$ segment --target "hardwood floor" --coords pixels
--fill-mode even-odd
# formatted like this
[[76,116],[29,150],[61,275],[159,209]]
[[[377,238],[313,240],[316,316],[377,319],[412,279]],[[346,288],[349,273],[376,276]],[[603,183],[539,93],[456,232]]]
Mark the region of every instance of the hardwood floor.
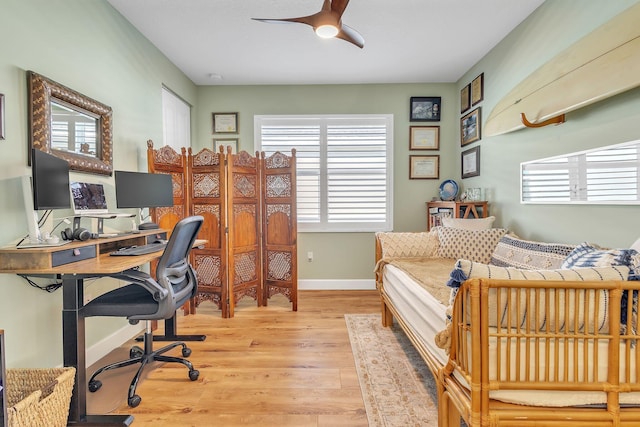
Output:
[[[136,409],[129,408],[124,402],[130,374],[119,385],[123,403],[113,412],[134,414],[134,426],[226,426],[243,425],[278,426],[367,426],[367,420],[344,318],[344,313],[377,313],[381,307],[377,291],[299,291],[298,312],[293,312],[284,297],[273,297],[267,307],[257,308],[253,300],[245,298],[237,304],[234,318],[222,319],[218,310],[208,302],[200,306],[197,315],[182,317],[178,321],[179,334],[207,334],[206,341],[188,343],[193,351],[190,360],[201,373],[197,382],[190,382],[185,366],[174,364],[156,365],[137,388],[143,402]],[[95,399],[106,390],[100,390],[90,398]]]

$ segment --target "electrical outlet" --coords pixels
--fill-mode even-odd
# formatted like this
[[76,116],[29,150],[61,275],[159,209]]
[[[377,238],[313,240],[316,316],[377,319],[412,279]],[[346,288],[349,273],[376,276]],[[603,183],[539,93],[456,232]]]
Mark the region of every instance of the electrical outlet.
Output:
[[313,252],[311,251],[310,250],[307,254],[308,263],[309,262],[313,262]]

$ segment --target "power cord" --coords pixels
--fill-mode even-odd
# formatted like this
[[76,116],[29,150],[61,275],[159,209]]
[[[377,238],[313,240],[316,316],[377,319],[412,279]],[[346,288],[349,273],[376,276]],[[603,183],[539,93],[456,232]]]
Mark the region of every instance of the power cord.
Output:
[[[41,227],[46,221],[52,212],[52,210],[47,210],[43,215],[39,221],[38,219],[38,227]],[[51,235],[53,235],[53,232],[63,223],[70,224],[70,221],[66,218],[64,218],[58,222],[53,228],[51,231]],[[21,240],[15,245],[18,246],[26,240],[29,236],[29,234],[28,234],[24,236],[23,236]]]
[[58,289],[62,286],[62,282],[58,282],[50,284],[45,286],[41,286],[36,283],[28,277],[29,276],[19,274],[18,276],[22,277],[25,280],[33,287],[45,291],[49,293],[52,293]]

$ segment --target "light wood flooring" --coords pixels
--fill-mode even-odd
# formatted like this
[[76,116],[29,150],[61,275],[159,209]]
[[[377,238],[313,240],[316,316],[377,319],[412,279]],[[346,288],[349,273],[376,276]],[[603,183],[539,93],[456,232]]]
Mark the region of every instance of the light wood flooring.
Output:
[[[272,426],[367,426],[367,421],[344,317],[344,313],[376,313],[381,309],[377,291],[299,291],[298,312],[292,312],[288,301],[280,296],[272,298],[267,307],[256,307],[253,300],[245,298],[237,305],[234,318],[222,319],[216,307],[209,303],[201,304],[196,315],[178,318],[178,334],[207,334],[205,342],[188,342],[193,351],[190,359],[201,374],[197,382],[190,382],[184,365],[172,364],[155,364],[137,390],[143,402],[133,410],[126,405],[125,400],[130,374],[117,387],[123,403],[113,412],[134,414],[134,426],[220,426],[249,425]],[[105,381],[105,386],[89,398],[97,399],[107,386]],[[128,352],[129,343],[120,350]],[[170,353],[179,355],[179,349]]]

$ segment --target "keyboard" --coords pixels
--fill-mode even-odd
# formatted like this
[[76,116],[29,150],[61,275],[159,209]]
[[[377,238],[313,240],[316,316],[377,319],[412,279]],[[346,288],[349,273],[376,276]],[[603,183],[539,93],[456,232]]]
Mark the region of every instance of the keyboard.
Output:
[[126,247],[110,253],[111,256],[136,256],[148,254],[155,252],[164,250],[168,242],[155,242],[149,244],[136,246]]

